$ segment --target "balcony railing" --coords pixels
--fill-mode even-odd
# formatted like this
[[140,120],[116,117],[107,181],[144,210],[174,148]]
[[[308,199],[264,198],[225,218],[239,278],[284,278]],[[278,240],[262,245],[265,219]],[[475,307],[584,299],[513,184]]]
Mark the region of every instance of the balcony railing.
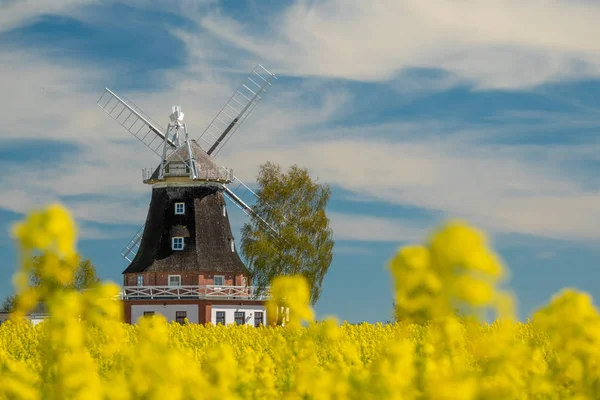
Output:
[[[197,180],[216,182],[231,182],[234,180],[233,171],[234,170],[223,167],[213,168],[203,168],[198,165],[197,176]],[[190,173],[189,169],[180,169],[172,168],[167,171],[164,171],[164,176],[168,177],[190,176]],[[142,170],[142,179],[144,183],[150,180],[156,168],[148,168]]]
[[200,286],[125,286],[121,296],[123,300],[140,299],[223,299],[265,300],[269,300],[269,287],[262,290],[255,286],[230,286],[202,285]]

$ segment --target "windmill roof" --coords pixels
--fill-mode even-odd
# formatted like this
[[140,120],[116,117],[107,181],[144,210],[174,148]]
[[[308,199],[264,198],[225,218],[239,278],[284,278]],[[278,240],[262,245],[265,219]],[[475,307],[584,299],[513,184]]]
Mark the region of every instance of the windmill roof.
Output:
[[[218,176],[219,167],[211,156],[207,154],[195,140],[188,140],[192,154],[195,160],[199,175],[200,176]],[[183,160],[187,162],[189,161],[189,154],[187,144],[184,143],[171,154],[167,158],[167,162]],[[150,179],[158,179],[160,166],[159,164],[152,175]]]

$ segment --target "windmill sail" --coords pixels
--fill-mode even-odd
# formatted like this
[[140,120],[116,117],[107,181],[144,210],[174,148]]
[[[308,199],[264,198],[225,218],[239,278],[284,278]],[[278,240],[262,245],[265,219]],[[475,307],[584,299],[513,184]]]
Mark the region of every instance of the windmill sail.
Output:
[[[112,118],[159,156],[162,156],[161,147],[165,141],[165,130],[159,125],[153,121],[140,110],[130,101],[126,101],[122,99],[106,87],[104,92],[97,102],[97,105],[107,113]],[[175,145],[171,140],[167,138],[167,142],[171,149],[175,149]]]
[[236,91],[233,95],[205,130],[199,138],[198,141],[209,155],[216,155],[258,103],[267,89],[275,75],[259,64],[258,64]]
[[249,217],[258,219],[264,226],[277,235],[277,230],[256,213],[252,207],[258,198],[258,195],[240,180],[237,177],[233,176],[232,187],[224,186],[224,192],[225,196]]
[[139,249],[141,240],[145,225],[143,225],[136,233],[133,237],[124,248],[121,253],[121,254],[126,260],[130,262],[133,260]]

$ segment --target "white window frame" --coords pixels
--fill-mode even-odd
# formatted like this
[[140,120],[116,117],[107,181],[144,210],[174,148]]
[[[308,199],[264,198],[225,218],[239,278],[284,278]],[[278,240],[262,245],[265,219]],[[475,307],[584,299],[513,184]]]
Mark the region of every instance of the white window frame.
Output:
[[[214,286],[225,286],[225,276],[223,275],[214,275],[213,278],[213,282]],[[217,278],[221,278],[222,280],[222,284],[217,284]]]
[[[181,202],[176,202],[174,206],[174,213],[177,215],[184,215],[185,213],[185,203]],[[181,211],[178,210],[178,206],[181,206]]]
[[136,283],[138,287],[143,286],[144,286],[144,276],[142,274],[138,274],[136,280],[137,278]]
[[[182,237],[173,237],[172,240],[172,250],[179,251],[183,250],[184,248],[184,238]],[[177,239],[181,239],[181,247],[176,247],[176,243]]]
[[[171,287],[180,287],[181,285],[181,275],[168,275],[168,286]],[[171,284],[171,278],[177,278],[178,282],[178,284],[176,285]]]

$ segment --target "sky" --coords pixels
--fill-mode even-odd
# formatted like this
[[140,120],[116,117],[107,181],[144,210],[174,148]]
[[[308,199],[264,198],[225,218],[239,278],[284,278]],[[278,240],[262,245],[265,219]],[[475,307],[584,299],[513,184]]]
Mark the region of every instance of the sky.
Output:
[[[30,211],[58,201],[71,209],[79,227],[78,250],[95,264],[101,278],[119,283],[127,264],[119,252],[145,221],[152,188],[142,183],[141,169],[155,167],[160,159],[95,105],[105,86],[128,99],[165,126],[173,105],[181,105],[191,137],[199,136],[250,71],[260,62],[279,78],[215,159],[252,187],[260,164],[269,161],[308,168],[310,174],[333,189],[327,210],[335,240],[334,256],[315,308],[318,318],[333,315],[351,322],[390,320],[394,293],[387,263],[401,246],[425,242],[430,232],[448,219],[460,218],[485,231],[511,274],[507,284],[518,298],[519,318],[525,319],[563,288],[572,287],[600,297],[600,134],[600,3],[589,0],[377,0],[218,1],[0,0],[0,204],[0,297],[10,294],[17,256],[9,227]],[[244,217],[229,206],[234,235],[239,240]]]

